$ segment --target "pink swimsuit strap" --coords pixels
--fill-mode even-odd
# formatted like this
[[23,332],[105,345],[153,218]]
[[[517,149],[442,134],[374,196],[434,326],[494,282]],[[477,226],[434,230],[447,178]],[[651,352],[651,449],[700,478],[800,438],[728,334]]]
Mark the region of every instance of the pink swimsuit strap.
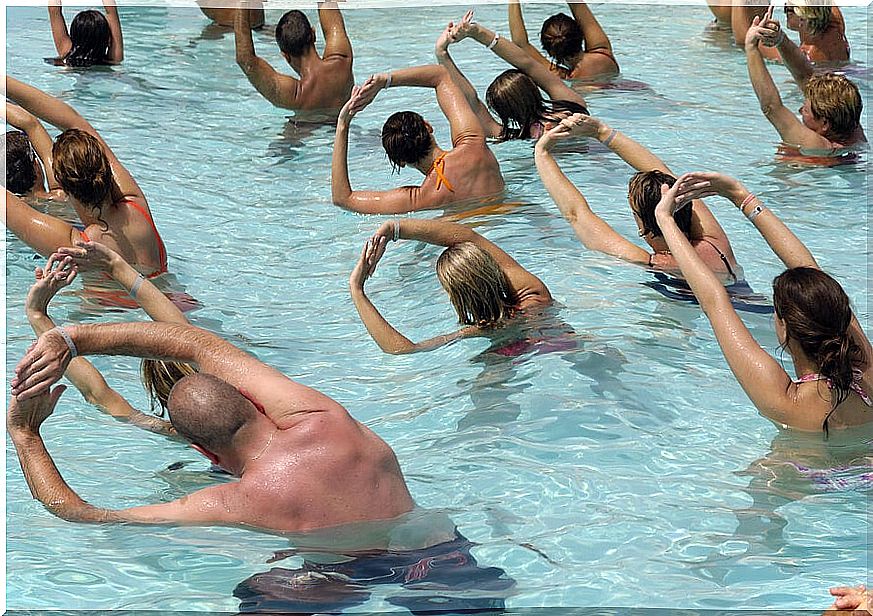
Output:
[[[860,384],[861,372],[854,371],[854,380],[849,387],[850,391],[858,395],[867,406],[873,407],[873,400],[864,390]],[[818,373],[809,373],[794,381],[797,384],[816,381],[825,381],[829,389],[833,388],[832,382],[829,378],[825,377]]]

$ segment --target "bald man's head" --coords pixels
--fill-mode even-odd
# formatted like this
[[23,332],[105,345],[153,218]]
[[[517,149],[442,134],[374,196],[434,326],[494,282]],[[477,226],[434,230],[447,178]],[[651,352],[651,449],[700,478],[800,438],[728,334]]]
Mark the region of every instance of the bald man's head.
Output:
[[252,404],[235,388],[217,377],[206,374],[194,374],[180,379],[173,388],[168,399],[169,418],[174,428],[187,440],[212,452],[221,452],[230,446],[235,434],[248,422],[256,417],[257,412]]

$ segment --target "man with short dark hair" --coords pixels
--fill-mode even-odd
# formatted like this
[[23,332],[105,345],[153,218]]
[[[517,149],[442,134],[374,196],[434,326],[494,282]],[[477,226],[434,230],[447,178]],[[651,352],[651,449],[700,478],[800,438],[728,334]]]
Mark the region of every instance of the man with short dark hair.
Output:
[[323,56],[319,56],[315,46],[315,32],[305,14],[298,10],[287,11],[276,26],[276,41],[284,58],[297,73],[299,78],[279,73],[265,60],[256,55],[251,30],[251,20],[256,9],[238,9],[234,24],[236,47],[236,61],[254,87],[275,106],[292,110],[329,112],[332,118],[348,99],[354,84],[352,69],[353,57],[351,44],[345,30],[343,18],[335,2],[320,2],[318,11],[320,23],[325,39]]

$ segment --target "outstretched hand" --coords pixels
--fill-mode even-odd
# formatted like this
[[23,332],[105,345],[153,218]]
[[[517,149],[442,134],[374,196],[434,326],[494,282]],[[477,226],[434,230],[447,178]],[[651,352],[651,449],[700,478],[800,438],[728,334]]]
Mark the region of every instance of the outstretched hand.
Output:
[[830,589],[830,594],[836,598],[829,610],[852,610],[853,616],[865,616],[873,614],[873,593],[867,590],[863,584],[856,587],[835,587]]
[[36,267],[34,271],[35,281],[28,292],[24,308],[28,311],[45,312],[48,305],[58,291],[72,283],[78,272],[77,268],[71,257],[55,252],[49,258],[43,268]]
[[114,259],[119,258],[119,254],[103,244],[91,241],[86,242],[80,241],[76,241],[74,247],[62,247],[58,248],[58,253],[73,260],[77,266],[85,270],[96,270],[108,272],[112,267]]
[[474,12],[471,8],[464,16],[461,21],[454,25],[451,34],[451,40],[456,43],[466,38],[473,36],[476,26],[475,22],[473,20]]
[[7,413],[7,429],[11,431],[16,430],[33,434],[38,433],[39,427],[52,413],[60,397],[67,387],[60,385],[53,389],[27,399],[21,399],[13,396],[10,401]]
[[359,109],[357,108],[359,95],[361,90],[361,86],[354,86],[351,93],[350,97],[342,107],[338,115],[338,123],[343,123],[348,124],[357,112]]
[[747,31],[745,41],[745,45],[747,49],[757,47],[758,43],[762,41],[766,38],[775,37],[776,33],[772,28],[767,26],[768,22],[773,22],[772,18],[774,6],[771,5],[763,17],[755,16],[750,26]]
[[595,137],[602,126],[601,122],[595,118],[579,113],[575,113],[563,119],[552,128],[545,132],[537,142],[537,146],[548,151],[558,141],[577,136]]
[[367,240],[360,257],[353,271],[350,276],[350,287],[362,290],[367,279],[371,277],[375,271],[379,261],[384,254],[388,237],[378,234]]
[[696,191],[700,191],[709,188],[710,184],[707,180],[694,179],[693,174],[684,174],[678,178],[672,186],[665,184],[661,184],[661,199],[655,209],[655,214],[656,218],[666,215],[672,217],[675,212],[691,203],[692,199],[688,196]]
[[736,196],[744,191],[745,187],[735,178],[715,172],[691,172],[682,177],[687,179],[682,185],[677,196],[677,202],[684,203],[696,199],[700,199],[712,196],[721,196],[732,200],[736,199]]

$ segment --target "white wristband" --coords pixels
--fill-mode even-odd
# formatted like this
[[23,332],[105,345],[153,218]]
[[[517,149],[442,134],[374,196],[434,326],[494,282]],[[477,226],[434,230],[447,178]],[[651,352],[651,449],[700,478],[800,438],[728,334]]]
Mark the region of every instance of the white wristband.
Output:
[[141,286],[145,280],[145,277],[141,274],[139,274],[133,284],[129,292],[130,296],[135,299]]
[[392,76],[390,71],[389,73],[388,71],[386,80],[385,89],[386,89],[390,88],[392,80]]
[[67,331],[62,327],[55,327],[52,331],[56,332],[62,337],[69,349],[71,353],[71,357],[74,358],[78,356],[78,351],[71,337]]
[[747,215],[748,221],[752,221],[765,210],[765,207],[759,204]]
[[397,242],[400,238],[400,225],[399,221],[395,219],[393,222],[393,240],[391,241]]
[[492,50],[496,45],[500,39],[500,35],[496,32],[494,38],[491,42],[487,47],[488,50]]

